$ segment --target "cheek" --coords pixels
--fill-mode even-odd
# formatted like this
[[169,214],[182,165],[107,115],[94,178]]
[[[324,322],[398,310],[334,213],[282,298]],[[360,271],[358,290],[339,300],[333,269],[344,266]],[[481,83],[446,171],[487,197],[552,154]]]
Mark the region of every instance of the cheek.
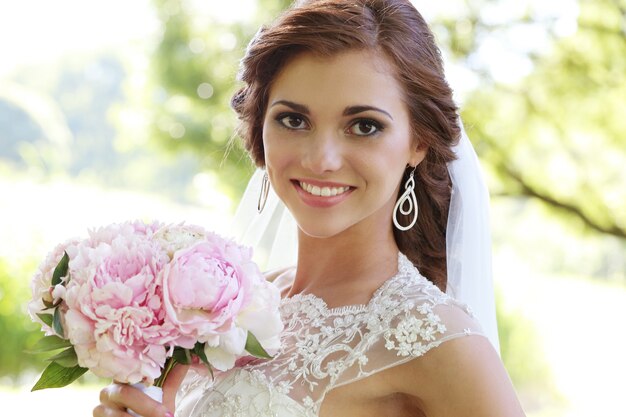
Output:
[[276,176],[283,172],[295,155],[289,148],[287,143],[282,139],[280,130],[273,127],[265,127],[263,131],[263,137],[264,153],[266,168],[270,177],[270,180],[274,180]]
[[364,169],[368,170],[374,175],[373,181],[375,181],[377,187],[386,190],[385,193],[395,197],[397,192],[398,186],[402,187],[401,181],[407,164],[409,161],[408,148],[400,142],[397,146],[385,146],[369,155],[375,155],[368,159],[366,164],[363,165]]

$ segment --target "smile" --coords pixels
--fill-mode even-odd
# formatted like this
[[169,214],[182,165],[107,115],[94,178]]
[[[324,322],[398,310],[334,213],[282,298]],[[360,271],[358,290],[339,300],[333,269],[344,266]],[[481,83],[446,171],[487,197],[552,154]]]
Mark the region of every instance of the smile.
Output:
[[309,184],[303,181],[299,181],[300,187],[308,193],[315,196],[328,197],[336,196],[342,194],[346,192],[351,188],[347,186],[343,187],[321,187]]

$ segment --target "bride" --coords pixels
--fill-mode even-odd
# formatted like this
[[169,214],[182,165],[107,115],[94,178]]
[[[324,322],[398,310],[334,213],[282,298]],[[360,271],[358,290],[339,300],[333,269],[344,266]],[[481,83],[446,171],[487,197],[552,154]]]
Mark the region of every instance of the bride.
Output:
[[281,314],[286,325],[281,335],[282,349],[270,360],[255,359],[212,377],[177,365],[165,384],[163,406],[133,387],[113,384],[103,389],[93,417],[129,416],[128,409],[146,417],[181,416],[520,416],[524,415],[497,351],[492,289],[490,285],[488,236],[480,226],[486,224],[484,192],[474,154],[463,131],[432,33],[408,0],[316,0],[297,3],[268,28],[262,28],[249,45],[240,73],[244,86],[231,101],[242,123],[241,136],[255,164],[263,170],[257,209],[265,210],[270,186],[297,224],[297,260],[295,268],[278,269],[267,274],[282,292]]

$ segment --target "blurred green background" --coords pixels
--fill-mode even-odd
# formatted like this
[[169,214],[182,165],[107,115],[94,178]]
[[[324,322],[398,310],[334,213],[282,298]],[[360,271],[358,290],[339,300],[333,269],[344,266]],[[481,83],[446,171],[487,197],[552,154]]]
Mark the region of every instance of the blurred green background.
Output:
[[[59,1],[27,0],[3,6],[0,16],[0,332],[0,401],[21,405],[24,415],[38,415],[44,406],[48,417],[89,415],[97,400],[99,381],[88,378],[75,388],[27,393],[44,365],[41,358],[23,353],[41,335],[26,315],[25,305],[30,297],[29,281],[40,260],[58,242],[94,226],[136,218],[193,222],[224,231],[253,167],[237,145],[225,156],[236,122],[227,102],[235,89],[238,60],[260,24],[268,21],[290,2],[278,0],[242,0],[223,2],[205,0]],[[440,3],[414,0],[416,6],[431,23],[444,54],[448,74],[468,131],[486,171],[492,196],[492,230],[502,356],[529,416],[626,416],[622,396],[626,346],[626,222],[626,0],[452,0]]]

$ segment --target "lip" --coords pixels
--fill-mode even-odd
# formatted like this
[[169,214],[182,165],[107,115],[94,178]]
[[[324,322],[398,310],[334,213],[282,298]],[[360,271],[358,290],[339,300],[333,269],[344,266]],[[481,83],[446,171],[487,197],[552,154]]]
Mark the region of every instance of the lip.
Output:
[[322,181],[313,179],[301,178],[295,178],[291,180],[299,183],[301,181],[311,185],[322,187],[346,187],[355,188],[347,184],[340,183],[334,182]]
[[[298,180],[295,179],[291,181],[302,201],[309,206],[319,208],[325,208],[334,206],[346,200],[355,188],[344,184],[311,180],[304,180],[306,179]],[[299,180],[309,184],[321,187],[350,187],[349,190],[339,195],[325,197],[312,195],[304,190],[300,185]]]

